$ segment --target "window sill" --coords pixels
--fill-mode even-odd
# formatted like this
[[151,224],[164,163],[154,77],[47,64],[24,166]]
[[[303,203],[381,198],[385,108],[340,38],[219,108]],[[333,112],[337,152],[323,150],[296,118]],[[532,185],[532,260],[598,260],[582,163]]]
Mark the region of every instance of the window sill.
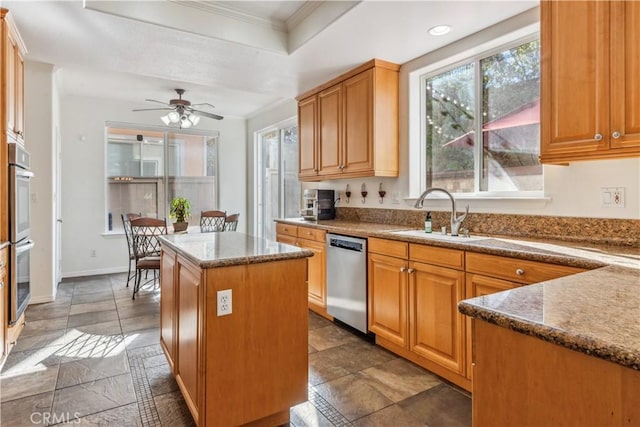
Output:
[[117,238],[119,238],[125,235],[124,232],[125,231],[106,231],[102,233],[101,232],[101,236],[108,239]]

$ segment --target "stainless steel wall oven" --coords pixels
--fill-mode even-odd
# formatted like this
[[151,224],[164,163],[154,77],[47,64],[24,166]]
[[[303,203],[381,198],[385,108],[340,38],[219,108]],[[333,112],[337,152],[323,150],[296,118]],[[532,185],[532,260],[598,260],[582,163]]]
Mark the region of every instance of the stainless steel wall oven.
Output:
[[16,322],[26,308],[30,300],[30,255],[34,245],[30,237],[30,179],[34,176],[30,169],[30,155],[24,148],[17,144],[9,144],[8,152],[9,160],[9,221],[11,248],[10,252],[9,273],[10,282],[9,293],[8,321],[11,325]]

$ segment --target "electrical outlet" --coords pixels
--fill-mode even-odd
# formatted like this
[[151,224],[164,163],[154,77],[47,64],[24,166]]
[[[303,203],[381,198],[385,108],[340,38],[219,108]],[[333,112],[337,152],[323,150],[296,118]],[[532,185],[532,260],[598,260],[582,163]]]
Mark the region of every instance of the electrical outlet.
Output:
[[625,187],[602,187],[601,190],[601,207],[619,207],[623,208],[625,205]]
[[90,257],[96,257],[96,251],[95,249],[91,249],[90,252]]
[[230,289],[225,290],[217,291],[217,316],[231,315],[232,311],[232,290]]

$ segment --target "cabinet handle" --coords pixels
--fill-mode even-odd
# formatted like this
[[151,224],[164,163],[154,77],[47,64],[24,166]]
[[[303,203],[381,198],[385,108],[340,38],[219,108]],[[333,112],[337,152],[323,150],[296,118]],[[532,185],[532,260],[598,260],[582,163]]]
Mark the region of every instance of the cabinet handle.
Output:
[[317,170],[319,169],[315,168],[312,170],[317,173],[319,171]]
[[400,268],[400,272],[405,272],[407,270],[406,267],[404,267],[404,266]]
[[313,233],[311,231],[307,231],[307,235],[310,235],[310,237]]
[[408,274],[412,274],[415,270],[412,268],[410,268],[407,270]]
[[516,273],[519,277],[520,276],[524,275],[524,270],[522,269],[516,269]]
[[614,131],[612,135],[613,138],[616,139],[620,138],[621,134],[620,132],[616,131]]
[[598,141],[603,139],[603,138],[602,134],[598,133],[596,133],[594,137],[595,140],[599,140]]
[[1,290],[4,286],[4,281],[0,281],[0,288]]

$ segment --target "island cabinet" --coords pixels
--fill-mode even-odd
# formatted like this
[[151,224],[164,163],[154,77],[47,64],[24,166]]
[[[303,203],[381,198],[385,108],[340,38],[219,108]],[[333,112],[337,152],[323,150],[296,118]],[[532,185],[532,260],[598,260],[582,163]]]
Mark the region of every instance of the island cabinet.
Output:
[[369,330],[376,334],[376,343],[424,367],[469,390],[471,385],[465,377],[464,319],[457,309],[457,303],[464,298],[464,251],[369,237],[368,276],[368,298]]
[[0,7],[0,16],[2,24],[2,50],[2,84],[3,88],[2,95],[2,107],[0,111],[4,111],[4,117],[2,117],[3,133],[9,141],[24,144],[24,56],[26,52],[26,48],[9,11]]
[[308,275],[307,279],[308,291],[308,299],[309,309],[327,318],[333,319],[326,311],[327,304],[326,283],[326,231],[304,226],[295,226],[287,224],[278,223],[276,226],[277,238],[278,242],[290,244],[312,251],[314,255],[308,259]]
[[[307,299],[305,282],[308,265],[304,257],[289,259],[263,259],[253,262],[237,261],[244,258],[234,255],[218,264],[204,266],[164,243],[161,258],[161,345],[196,425],[201,426],[279,425],[288,423],[290,407],[307,400],[308,362],[307,325],[308,313],[304,303]],[[225,290],[231,291],[229,315],[218,314],[218,292]],[[246,245],[228,241],[236,248]]]
[[[531,284],[579,273],[586,270],[580,268],[505,257],[471,252],[466,252],[466,298],[478,297],[516,288],[520,286]],[[467,349],[467,378],[473,379],[472,359],[473,349],[473,332],[475,320],[470,317],[466,317],[467,335],[466,339]]]
[[542,1],[541,6],[541,163],[560,163],[581,160],[630,157],[640,155],[640,42],[640,3],[631,1]]
[[374,59],[298,97],[299,161],[299,180],[306,181],[373,176],[398,176],[398,75],[399,65]]

